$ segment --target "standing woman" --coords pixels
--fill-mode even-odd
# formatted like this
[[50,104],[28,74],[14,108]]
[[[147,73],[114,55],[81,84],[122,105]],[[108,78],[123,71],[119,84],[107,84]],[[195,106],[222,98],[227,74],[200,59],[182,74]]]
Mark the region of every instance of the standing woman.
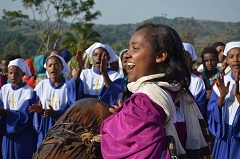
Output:
[[[190,78],[190,73],[186,65],[184,58],[182,41],[176,31],[169,27],[164,25],[158,25],[147,23],[138,27],[136,31],[132,36],[129,43],[129,48],[125,55],[127,62],[126,69],[129,81],[128,88],[134,94],[127,99],[121,107],[117,109],[115,113],[109,117],[102,123],[101,130],[101,146],[103,157],[107,159],[114,158],[157,158],[186,157],[186,149],[190,147],[200,152],[200,147],[207,147],[207,143],[204,140],[198,120],[192,119],[196,129],[190,129],[191,133],[187,129],[188,137],[192,140],[186,142],[184,149],[179,140],[178,135],[173,123],[174,113],[176,110],[171,94],[183,89],[188,89]],[[176,152],[173,148],[169,151],[167,141],[169,139],[176,142]],[[201,115],[197,107],[193,108]],[[186,123],[188,118],[189,117],[186,113]],[[172,148],[173,141],[169,148]],[[190,137],[195,137],[194,139]]]
[[234,159],[240,158],[240,112],[239,105],[240,101],[239,86],[240,64],[240,42],[230,42],[226,44],[224,52],[228,66],[231,68],[231,72],[223,76],[218,75],[216,83],[213,87],[210,99],[208,105],[208,119],[209,129],[214,136],[216,137],[213,150],[213,158],[216,159]]
[[32,76],[31,75],[30,71],[27,65],[23,59],[16,59],[9,62],[8,69],[8,78],[11,83],[6,84],[1,88],[0,99],[0,130],[3,131],[2,150],[3,159],[31,159],[33,154],[36,150],[36,142],[37,136],[36,132],[33,127],[32,120],[33,122],[33,116],[29,113],[28,108],[33,102],[33,89],[21,80],[24,75],[28,76]]
[[66,63],[63,58],[57,55],[50,55],[46,60],[46,69],[48,73],[49,77],[48,79],[41,80],[37,85],[34,90],[35,90],[37,98],[36,101],[37,104],[33,104],[33,105],[29,107],[29,111],[36,114],[34,114],[34,126],[38,133],[38,140],[37,147],[39,147],[41,143],[48,131],[55,123],[58,119],[67,109],[70,105],[71,105],[67,87],[67,83],[65,79],[66,75],[68,75],[69,71],[69,70]]

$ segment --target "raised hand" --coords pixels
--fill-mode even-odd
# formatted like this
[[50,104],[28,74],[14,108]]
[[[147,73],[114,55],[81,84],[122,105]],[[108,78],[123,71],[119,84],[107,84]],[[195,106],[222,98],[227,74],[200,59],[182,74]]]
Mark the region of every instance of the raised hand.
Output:
[[85,63],[86,58],[83,58],[83,51],[81,50],[77,50],[76,55],[76,59],[78,63],[78,68],[82,70]]
[[51,109],[46,109],[44,112],[44,117],[57,116],[58,115],[58,111],[53,110],[52,106],[50,104],[49,107]]
[[239,72],[237,72],[234,74],[235,80],[235,85],[233,93],[234,95],[237,99],[238,103],[240,103],[240,99],[239,86]]
[[220,77],[220,74],[218,74],[216,80],[217,78],[216,85],[218,87],[220,94],[218,101],[218,106],[221,107],[222,107],[223,104],[226,96],[228,94],[229,90],[230,81],[228,81],[227,86],[225,86],[224,79],[223,77]]
[[76,55],[76,59],[78,64],[78,68],[74,75],[74,77],[77,83],[80,81],[80,76],[81,72],[84,68],[85,59],[83,59],[82,55],[83,51],[81,50],[77,50]]
[[107,54],[106,52],[103,52],[101,57],[100,70],[99,70],[102,74],[105,73],[106,73],[106,66],[108,61]]
[[42,108],[42,104],[40,100],[39,104],[33,104],[30,106],[29,107],[29,111],[30,113],[37,112],[39,114],[41,114],[43,110]]
[[224,60],[222,65],[220,69],[220,70],[223,76],[224,74],[225,76],[225,70],[228,66],[227,62],[225,61],[227,60]]

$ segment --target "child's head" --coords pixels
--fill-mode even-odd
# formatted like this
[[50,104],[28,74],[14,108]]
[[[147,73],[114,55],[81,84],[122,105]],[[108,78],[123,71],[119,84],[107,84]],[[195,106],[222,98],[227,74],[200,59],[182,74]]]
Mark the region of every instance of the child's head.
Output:
[[117,72],[119,68],[119,61],[117,59],[115,62],[114,60],[111,64],[110,62],[110,68],[115,71]]
[[127,59],[127,68],[128,77],[129,81],[135,81],[144,76],[147,76],[153,74],[165,73],[164,81],[171,83],[176,82],[181,82],[184,88],[189,85],[190,73],[186,65],[184,58],[183,50],[184,50],[182,42],[179,36],[175,30],[168,26],[159,24],[145,23],[137,28],[136,32],[132,36],[129,43],[129,50],[124,54]]
[[127,62],[125,55],[124,57],[125,53],[129,50],[127,49],[125,49],[121,51],[119,55],[119,70],[120,68],[119,73],[124,77],[128,76],[127,75],[126,68],[127,64],[126,60]]
[[207,47],[205,48],[204,48],[201,55],[202,59],[202,61],[204,68],[208,71],[216,71],[217,67],[218,59],[218,53],[216,49],[212,47]]
[[7,55],[2,59],[1,64],[1,69],[4,74],[6,74],[8,71],[8,65],[10,61],[14,60],[14,56],[12,55]]
[[93,51],[92,55],[92,59],[94,67],[96,70],[100,70],[102,57],[103,53],[105,53],[105,57],[103,58],[107,59],[108,62],[110,58],[108,51],[104,48],[102,47],[97,47],[99,48],[95,48]]
[[50,53],[50,55],[55,55],[62,56],[61,52],[57,49],[52,49]]
[[63,67],[63,62],[65,62],[63,58],[57,55],[50,55],[46,60],[46,70],[50,79],[52,82],[58,80],[56,81],[61,81],[62,79],[62,73],[64,66]]
[[117,60],[118,60],[118,58],[116,54],[113,50],[111,46],[105,44],[97,43],[99,42],[92,44],[86,51],[87,55],[88,53],[89,55],[92,59],[94,68],[97,70],[100,70],[100,66],[102,58],[103,53],[105,53],[105,58],[107,62],[107,66],[108,65],[113,62]]
[[236,42],[231,42],[227,43],[225,47],[224,54],[226,57],[227,64],[228,64],[231,69],[231,72],[234,73],[239,72],[240,74],[240,41]]
[[190,71],[192,70],[192,66],[193,66],[191,55],[188,51],[184,50],[184,56],[187,66]]
[[22,83],[22,79],[24,75],[29,76],[31,76],[31,73],[29,68],[25,61],[22,59],[17,59],[10,61],[8,67],[8,78],[10,81],[13,87],[18,86]]
[[219,62],[223,62],[225,57],[223,53],[224,53],[225,45],[223,42],[214,42],[216,43],[212,44],[212,47],[216,49],[218,52],[218,58]]
[[190,65],[191,69],[189,70],[191,71],[193,66],[197,59],[197,54],[196,56],[195,50],[193,45],[189,43],[183,43],[184,49],[185,50],[190,54],[191,62],[191,66],[190,63],[189,62],[188,68],[189,66]]
[[188,54],[189,53],[191,57],[191,61],[194,62],[197,60],[197,56],[195,52],[194,46],[192,44],[188,43],[183,43],[184,48],[187,52],[188,50]]

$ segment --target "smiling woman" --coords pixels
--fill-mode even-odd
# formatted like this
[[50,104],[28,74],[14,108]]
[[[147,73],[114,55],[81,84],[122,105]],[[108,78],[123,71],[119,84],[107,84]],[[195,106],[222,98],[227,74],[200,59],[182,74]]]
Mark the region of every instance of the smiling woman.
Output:
[[[201,158],[202,156],[211,154],[201,130],[198,118],[203,119],[197,106],[192,97],[187,93],[190,77],[190,73],[187,68],[184,58],[182,41],[176,31],[165,25],[156,25],[149,22],[138,27],[136,31],[132,36],[129,43],[129,49],[124,55],[128,65],[126,68],[128,80],[132,82],[128,84],[129,90],[134,94],[124,102],[122,106],[116,110],[115,114],[104,120],[101,129],[101,133],[102,137],[101,142],[103,157],[107,159],[114,158],[174,158],[190,156],[190,158]],[[174,100],[183,104],[182,95],[187,102],[195,103],[189,106],[185,103],[178,108],[181,112],[182,118],[185,119],[187,124],[191,129],[184,128],[175,130],[175,118],[180,114],[172,113],[176,111]],[[186,139],[181,136],[187,135]],[[196,152],[204,152],[202,153],[194,153]]]

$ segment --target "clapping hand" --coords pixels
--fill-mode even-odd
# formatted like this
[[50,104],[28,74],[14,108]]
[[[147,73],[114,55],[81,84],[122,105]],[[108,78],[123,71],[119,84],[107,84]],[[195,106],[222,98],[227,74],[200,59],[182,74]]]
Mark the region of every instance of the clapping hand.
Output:
[[104,52],[103,52],[101,57],[100,70],[99,70],[102,74],[106,72],[106,67],[108,60],[107,56],[105,55],[108,53]]
[[30,113],[37,112],[39,114],[41,114],[43,109],[42,108],[42,104],[40,100],[39,104],[32,104],[30,107],[29,105],[29,109]]
[[223,75],[221,78],[220,75],[221,74],[218,74],[216,80],[217,78],[216,85],[218,87],[220,94],[218,101],[218,106],[221,107],[222,107],[223,104],[226,96],[228,94],[229,90],[230,81],[228,81],[227,86],[225,86],[224,79]]
[[235,85],[233,93],[234,95],[237,99],[238,103],[240,103],[240,99],[239,86],[239,72],[238,72],[234,74],[235,80]]
[[44,117],[57,116],[58,115],[58,111],[53,110],[52,106],[50,104],[49,107],[51,109],[46,109],[44,112]]

